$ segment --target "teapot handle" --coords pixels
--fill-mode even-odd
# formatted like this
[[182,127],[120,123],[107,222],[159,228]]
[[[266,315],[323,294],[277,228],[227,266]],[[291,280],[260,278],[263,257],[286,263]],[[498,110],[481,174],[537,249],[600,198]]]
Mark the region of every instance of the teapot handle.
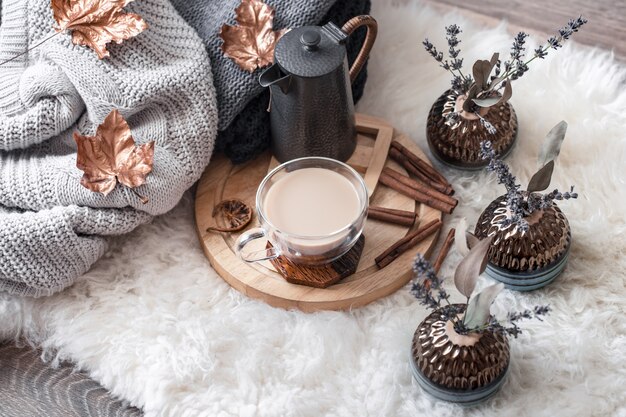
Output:
[[362,26],[367,26],[367,33],[362,47],[357,57],[349,71],[350,75],[350,81],[353,82],[359,73],[367,59],[377,36],[378,26],[376,21],[372,16],[366,15],[360,15],[351,19],[343,25],[342,30],[349,36],[358,28]]

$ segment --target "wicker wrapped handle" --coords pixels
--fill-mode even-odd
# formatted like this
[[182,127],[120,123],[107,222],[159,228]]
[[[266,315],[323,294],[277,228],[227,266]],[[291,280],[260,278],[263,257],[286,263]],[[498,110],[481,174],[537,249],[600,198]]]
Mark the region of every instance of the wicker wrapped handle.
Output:
[[353,82],[362,68],[367,59],[376,39],[378,28],[377,22],[372,16],[366,15],[360,15],[351,19],[343,25],[342,29],[347,35],[351,35],[356,29],[362,26],[367,26],[367,31],[365,41],[359,53],[350,70],[350,80]]

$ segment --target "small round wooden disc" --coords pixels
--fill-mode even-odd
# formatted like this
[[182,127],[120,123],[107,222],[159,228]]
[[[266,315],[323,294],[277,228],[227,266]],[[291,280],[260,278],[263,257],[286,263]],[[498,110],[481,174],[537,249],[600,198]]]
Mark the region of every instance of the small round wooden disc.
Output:
[[[273,306],[285,308],[296,308],[304,311],[339,310],[362,306],[394,292],[406,284],[412,278],[411,265],[416,253],[429,254],[436,241],[438,233],[432,235],[381,270],[375,264],[374,259],[386,249],[419,225],[443,217],[440,211],[416,202],[385,186],[378,186],[370,199],[370,205],[414,211],[418,214],[418,223],[411,228],[368,219],[363,233],[367,236],[359,265],[356,273],[325,289],[311,287],[288,283],[277,273],[269,262],[248,264],[239,259],[233,249],[240,232],[230,233],[206,232],[207,228],[216,224],[212,216],[213,207],[224,199],[238,198],[254,208],[257,187],[268,172],[272,160],[269,154],[265,154],[243,165],[233,165],[222,154],[214,158],[203,175],[197,187],[195,207],[196,227],[203,250],[217,273],[233,287],[248,296],[262,300]],[[368,158],[372,153],[376,136],[375,124],[388,129],[390,125],[381,119],[357,114],[358,146],[355,155]],[[393,130],[393,139],[399,142],[423,159],[429,161],[418,146],[402,133]],[[389,158],[384,165],[406,174],[405,170]],[[245,230],[258,225],[256,216]],[[258,249],[264,248],[267,241],[259,240]],[[349,161],[357,170],[367,177],[365,172]],[[360,122],[365,127],[359,129]]]

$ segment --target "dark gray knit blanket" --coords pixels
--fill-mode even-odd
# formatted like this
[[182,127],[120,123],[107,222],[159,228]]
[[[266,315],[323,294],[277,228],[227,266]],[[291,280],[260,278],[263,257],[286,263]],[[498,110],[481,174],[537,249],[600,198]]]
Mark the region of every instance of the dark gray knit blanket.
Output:
[[[269,116],[266,110],[269,100],[269,93],[259,86],[258,81],[259,69],[252,74],[241,69],[232,61],[224,56],[220,48],[222,42],[218,35],[221,27],[224,23],[235,24],[235,9],[241,0],[172,0],[172,4],[204,40],[211,62],[219,109],[219,129],[217,149],[223,151],[235,163],[244,162],[256,156],[268,147],[270,138]],[[321,24],[331,21],[340,26],[353,16],[370,13],[370,0],[266,0],[276,11],[274,29],[299,27],[304,25]],[[364,39],[364,28],[350,37],[347,47],[350,64],[355,59]],[[353,95],[355,102],[361,97],[367,76],[365,67],[353,84]]]

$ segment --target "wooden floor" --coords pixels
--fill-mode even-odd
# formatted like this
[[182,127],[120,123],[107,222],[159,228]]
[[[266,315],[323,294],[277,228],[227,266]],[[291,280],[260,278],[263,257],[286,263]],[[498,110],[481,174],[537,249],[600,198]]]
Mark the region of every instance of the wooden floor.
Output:
[[427,4],[442,11],[457,10],[488,25],[496,25],[503,19],[508,21],[512,31],[524,30],[531,34],[542,38],[554,33],[570,19],[582,15],[589,21],[583,29],[574,35],[575,41],[584,44],[614,51],[619,60],[626,60],[626,0],[597,0],[593,1],[585,0],[424,0]]
[[[20,349],[5,345],[0,347],[0,417],[120,417],[141,416],[140,410],[127,407],[109,395],[105,389],[82,373],[72,372],[72,367],[68,365],[53,369],[42,363],[37,352],[26,348]],[[543,37],[552,33],[570,18],[583,14],[589,21],[584,29],[575,35],[576,42],[614,50],[619,59],[626,60],[626,0],[598,0],[594,1],[570,0],[423,0],[441,11],[448,11],[455,8],[472,18],[479,20],[489,25],[495,25],[502,19],[509,20],[511,31],[524,30],[534,35]]]
[[82,372],[75,372],[70,364],[64,364],[57,368],[51,367],[40,359],[41,352],[27,348],[18,348],[8,343],[0,346],[0,417],[138,417],[143,414],[136,408],[126,406],[120,401],[112,398],[108,391]]

